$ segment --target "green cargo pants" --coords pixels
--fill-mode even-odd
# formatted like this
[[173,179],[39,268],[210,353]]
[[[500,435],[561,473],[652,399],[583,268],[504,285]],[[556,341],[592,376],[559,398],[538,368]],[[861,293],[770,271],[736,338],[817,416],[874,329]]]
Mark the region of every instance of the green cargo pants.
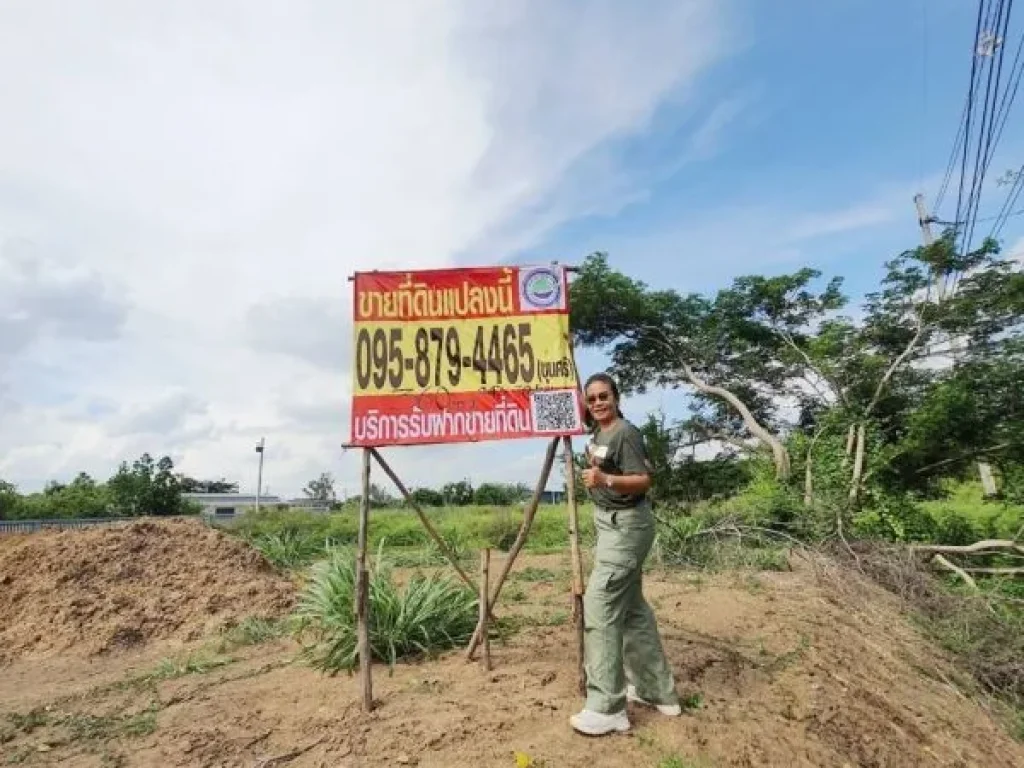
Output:
[[653,612],[642,594],[642,567],[653,543],[655,534],[653,512],[648,502],[624,511],[595,508],[597,539],[595,560],[584,598],[585,657],[587,680],[587,710],[608,714],[624,711],[626,703],[626,681],[635,686],[637,696],[651,703],[669,705],[678,703],[673,677],[664,652]]

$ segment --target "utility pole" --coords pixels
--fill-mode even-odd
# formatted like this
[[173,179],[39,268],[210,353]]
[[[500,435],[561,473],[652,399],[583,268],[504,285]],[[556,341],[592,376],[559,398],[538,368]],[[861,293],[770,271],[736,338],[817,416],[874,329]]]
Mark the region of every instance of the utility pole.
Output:
[[265,438],[261,437],[260,441],[257,445],[255,449],[259,456],[259,461],[258,478],[256,494],[256,512],[258,513],[260,509],[262,486],[263,463],[264,459]]
[[[922,237],[925,247],[933,244],[935,239],[931,229],[931,220],[926,211],[923,195],[919,193],[913,196],[922,233]],[[983,486],[983,496],[988,497],[994,497],[998,491],[991,467],[987,461],[979,460],[977,464],[980,478]],[[947,298],[951,298],[955,290],[955,285],[950,288],[949,297],[945,292],[945,284],[940,290],[939,285],[939,276],[935,274],[934,289],[937,303],[941,303]],[[960,347],[958,341],[951,336],[949,340],[950,352],[955,365],[960,361]]]

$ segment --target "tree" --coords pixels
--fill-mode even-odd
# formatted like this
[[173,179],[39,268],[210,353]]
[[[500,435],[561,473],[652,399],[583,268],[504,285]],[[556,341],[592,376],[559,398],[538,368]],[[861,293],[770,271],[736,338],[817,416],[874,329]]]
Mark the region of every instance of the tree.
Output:
[[15,485],[7,481],[0,480],[0,520],[10,519],[14,519],[20,516],[18,513],[21,502],[21,498],[18,493]]
[[809,290],[809,284],[821,275],[811,268],[774,278],[743,277],[712,297],[650,289],[644,284],[610,269],[606,254],[596,253],[587,258],[572,286],[572,322],[577,341],[587,346],[610,347],[613,373],[625,391],[645,391],[650,385],[690,389],[695,402],[695,414],[689,426],[709,438],[737,444],[752,438],[772,453],[778,479],[785,480],[790,474],[790,458],[783,439],[785,422],[781,412],[786,400],[804,393],[800,385],[808,362],[796,342],[810,329],[844,304],[838,279],[831,280],[818,295]]
[[314,501],[333,503],[336,499],[333,476],[329,473],[324,472],[317,478],[309,482],[303,490],[306,497]]
[[[866,451],[869,430],[875,433],[875,440],[890,449],[875,451],[876,467],[885,466],[900,449],[894,447],[903,437],[908,427],[908,417],[943,377],[955,375],[959,343],[963,339],[980,352],[999,345],[997,338],[1020,323],[1022,276],[1018,266],[997,259],[997,242],[987,238],[978,249],[962,255],[955,250],[955,230],[950,230],[932,244],[908,251],[889,263],[880,290],[867,295],[865,321],[854,338],[846,359],[854,363],[843,372],[847,384],[847,398],[856,430],[848,444],[853,456],[849,501],[856,507],[867,474]],[[927,365],[944,340],[946,354],[954,352],[954,365],[942,369]]]
[[531,495],[531,490],[523,484],[483,483],[475,490],[472,503],[483,506],[507,506],[522,502]]
[[420,506],[441,507],[445,506],[445,496],[440,492],[430,488],[417,488],[412,491],[412,498],[414,502]]
[[104,517],[110,513],[110,498],[107,488],[101,484],[97,484],[91,476],[81,471],[69,485],[50,483],[44,491],[46,502],[46,516],[57,518],[81,518]]
[[184,475],[177,475],[182,493],[230,494],[238,494],[240,485],[236,482],[230,482],[223,478],[216,480],[205,480],[197,479]]
[[486,506],[505,506],[511,503],[507,489],[504,485],[493,483],[483,483],[475,490],[473,502],[477,505]]
[[445,484],[441,492],[445,500],[446,504],[453,506],[466,506],[473,503],[474,495],[474,490],[471,484],[466,480]]
[[187,510],[183,501],[180,481],[173,473],[173,461],[167,456],[162,457],[158,462],[154,462],[150,454],[145,453],[130,466],[123,461],[118,471],[107,483],[113,507],[117,514],[126,516],[155,515],[164,516],[181,514]]
[[791,471],[790,448],[799,448],[804,464],[804,498],[809,505],[814,501],[815,454],[841,446],[848,505],[857,506],[865,480],[880,477],[908,428],[907,416],[945,374],[928,363],[942,339],[965,339],[971,351],[993,349],[1018,333],[1024,306],[1021,266],[996,260],[997,245],[989,239],[969,254],[956,253],[953,232],[946,233],[932,245],[908,250],[888,263],[881,287],[865,298],[863,319],[858,321],[840,314],[848,302],[838,277],[815,289],[820,273],[809,268],[778,277],[743,276],[712,296],[656,290],[610,269],[605,254],[590,255],[571,288],[575,337],[585,345],[611,348],[612,371],[626,391],[643,391],[650,385],[690,389],[692,416],[680,427],[748,452],[753,441],[771,452],[778,480],[787,482]]
[[387,508],[397,506],[397,499],[389,492],[384,488],[375,483],[371,483],[369,489],[369,497],[371,506],[378,508]]

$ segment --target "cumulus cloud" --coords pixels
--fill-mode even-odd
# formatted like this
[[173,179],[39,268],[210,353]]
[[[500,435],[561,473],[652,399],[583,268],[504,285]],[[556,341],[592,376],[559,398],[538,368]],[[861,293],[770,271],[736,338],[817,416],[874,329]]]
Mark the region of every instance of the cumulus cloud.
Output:
[[351,305],[336,298],[318,297],[307,298],[289,297],[259,302],[249,308],[246,314],[247,339],[254,350],[297,359],[316,367],[339,371],[346,370],[350,364],[352,327]]
[[[444,266],[473,251],[495,262],[567,219],[634,199],[644,188],[607,148],[644,130],[666,99],[685,100],[704,71],[729,48],[728,4],[708,0],[658,0],[636,10],[609,0],[578,4],[421,0],[401,5],[315,0],[289,4],[227,0],[144,4],[123,0],[78,4],[38,0],[0,6],[0,101],[11,118],[0,122],[0,238],[28,238],[51,261],[39,263],[8,257],[0,265],[0,357],[19,360],[0,395],[0,475],[31,484],[91,467],[100,474],[141,449],[169,453],[190,474],[232,476],[250,488],[255,478],[252,445],[264,434],[268,440],[268,482],[282,493],[296,493],[317,467],[342,473],[350,346],[348,276],[355,270]],[[476,458],[476,471],[424,458],[435,454],[413,451],[402,454],[413,483],[494,470],[495,460]],[[530,447],[495,447],[517,457]]]
[[132,435],[159,435],[167,437],[182,430],[193,416],[201,416],[207,412],[207,404],[195,394],[183,391],[171,391],[151,401],[131,406],[110,426],[109,431],[113,436]]
[[99,273],[85,265],[67,265],[41,254],[30,242],[15,238],[0,243],[0,372],[4,363],[40,339],[53,339],[95,341],[111,341],[119,336],[125,321],[127,310],[125,303],[116,296]]

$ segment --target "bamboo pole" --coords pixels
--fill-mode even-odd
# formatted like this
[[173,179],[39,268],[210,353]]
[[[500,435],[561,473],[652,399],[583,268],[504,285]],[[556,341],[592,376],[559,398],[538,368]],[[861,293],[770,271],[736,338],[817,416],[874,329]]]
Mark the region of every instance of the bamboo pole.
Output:
[[373,710],[372,679],[368,619],[368,605],[369,577],[366,565],[366,552],[370,498],[370,451],[364,449],[362,455],[362,494],[360,506],[358,535],[357,540],[357,580],[355,613],[357,618],[357,651],[359,657],[363,707],[367,711]]
[[[501,572],[498,578],[488,605],[488,612],[492,611],[515,560],[525,543],[547,484],[561,437],[556,437],[550,442],[534,494],[524,511],[524,518],[516,539],[506,558]],[[472,660],[482,638],[478,624],[466,652],[467,660]]]
[[578,511],[576,497],[577,492],[572,440],[571,436],[565,436],[563,440],[565,456],[565,467],[567,483],[567,499],[570,547],[572,568],[572,618],[576,636],[577,672],[578,692],[585,696],[586,688],[583,599],[584,588],[583,569],[579,538]]
[[482,660],[484,669],[489,672],[492,668],[490,653],[490,645],[488,619],[489,612],[488,607],[489,584],[488,586],[489,572],[490,548],[484,548],[481,552],[480,581],[479,590],[479,623],[482,639]]

